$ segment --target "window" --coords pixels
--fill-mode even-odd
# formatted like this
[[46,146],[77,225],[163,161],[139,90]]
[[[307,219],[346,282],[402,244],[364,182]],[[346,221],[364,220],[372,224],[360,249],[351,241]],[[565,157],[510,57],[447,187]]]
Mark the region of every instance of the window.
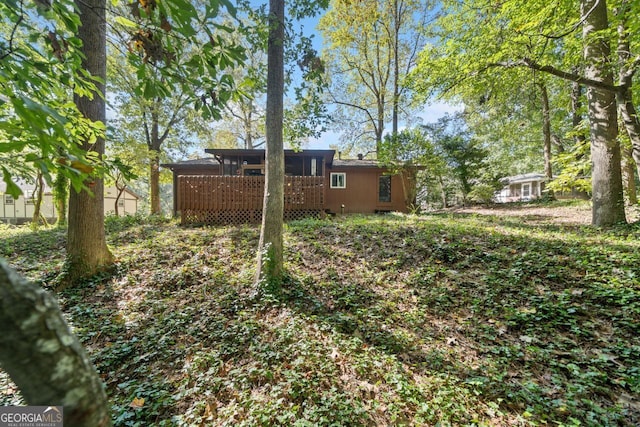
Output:
[[31,197],[32,198],[27,198],[26,201],[26,205],[35,205],[35,199]]
[[346,188],[346,173],[331,173],[330,176],[330,188],[337,188],[342,189]]
[[527,183],[528,184],[522,184],[522,197],[523,199],[527,199],[530,198],[531,194],[531,184]]
[[121,198],[121,199],[118,200],[118,207],[124,207],[125,205],[125,200]]
[[391,202],[391,176],[379,176],[379,202]]
[[12,196],[7,194],[8,195],[4,195],[4,201],[5,205],[12,205],[14,204],[14,200]]

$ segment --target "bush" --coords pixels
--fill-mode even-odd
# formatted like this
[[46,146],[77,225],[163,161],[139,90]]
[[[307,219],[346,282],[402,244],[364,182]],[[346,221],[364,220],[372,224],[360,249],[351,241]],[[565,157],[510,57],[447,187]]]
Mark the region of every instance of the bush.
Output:
[[474,186],[468,195],[468,200],[474,203],[487,204],[492,203],[495,192],[494,187],[488,184],[481,183]]

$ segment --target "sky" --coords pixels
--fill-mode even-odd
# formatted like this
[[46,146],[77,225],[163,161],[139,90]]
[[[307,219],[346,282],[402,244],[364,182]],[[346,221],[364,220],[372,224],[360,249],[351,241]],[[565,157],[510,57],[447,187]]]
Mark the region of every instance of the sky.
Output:
[[[460,110],[461,106],[451,105],[441,101],[435,101],[425,105],[419,115],[423,123],[433,123],[448,113],[453,113]],[[326,131],[320,137],[310,139],[307,143],[303,144],[304,148],[311,149],[328,149],[332,146],[340,145],[340,134],[333,131]],[[320,16],[312,18],[307,18],[295,26],[301,26],[307,35],[314,34],[314,41],[313,46],[319,53],[322,48],[322,34],[316,29]],[[263,3],[258,0],[253,0],[258,4]]]
[[[433,123],[446,114],[451,114],[457,111],[460,111],[461,107],[452,105],[442,102],[434,102],[424,106],[419,115],[423,123]],[[340,144],[340,134],[332,131],[327,131],[318,138],[311,138],[304,146],[309,149],[330,149],[332,145],[334,146]]]

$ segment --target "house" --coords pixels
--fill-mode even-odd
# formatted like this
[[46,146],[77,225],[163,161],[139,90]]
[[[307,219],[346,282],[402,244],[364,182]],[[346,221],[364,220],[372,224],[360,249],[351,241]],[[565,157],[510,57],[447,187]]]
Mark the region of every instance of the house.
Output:
[[528,201],[541,197],[545,188],[546,177],[543,174],[535,173],[524,174],[502,178],[500,181],[504,186],[500,191],[496,193],[495,198],[496,202],[501,203]]
[[[362,155],[357,159],[335,159],[335,150],[285,150],[285,219],[296,219],[308,216],[318,216],[326,213],[333,214],[387,212],[395,211],[408,212],[408,206],[414,202],[411,189],[416,187],[413,173],[391,174],[389,170],[374,160],[364,159]],[[174,216],[180,215],[183,224],[196,223],[217,224],[259,222],[262,215],[264,189],[265,150],[229,149],[206,149],[212,157],[162,165],[173,171]]]
[[127,187],[126,186],[118,199],[119,190],[114,186],[105,187],[104,192],[104,211],[105,215],[116,215],[116,202],[117,204],[117,208],[118,216],[133,215],[137,214],[140,200],[140,197]]
[[[35,185],[24,181],[18,181],[17,184],[24,193],[16,199],[6,193],[6,185],[4,181],[0,181],[0,222],[12,224],[21,224],[29,222],[32,220],[35,208]],[[136,213],[138,208],[139,196],[126,188],[118,200],[118,213],[120,216],[125,215],[132,215]],[[50,224],[56,221],[56,213],[51,189],[45,185],[41,207],[41,214]],[[114,187],[106,187],[104,191],[104,208],[105,214],[114,214],[118,190]]]

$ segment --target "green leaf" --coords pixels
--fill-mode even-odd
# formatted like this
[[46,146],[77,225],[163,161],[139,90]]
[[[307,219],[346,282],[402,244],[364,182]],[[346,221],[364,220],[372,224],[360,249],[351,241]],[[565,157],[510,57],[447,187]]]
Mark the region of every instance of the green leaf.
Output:
[[132,29],[138,28],[138,25],[134,22],[122,16],[117,16],[115,19],[117,23],[127,28],[134,28]]
[[8,170],[4,167],[2,167],[3,175],[3,179],[7,187],[6,189],[6,193],[12,196],[14,199],[18,197],[23,194],[22,190],[13,182],[11,175]]
[[26,145],[26,141],[19,141],[17,142],[0,142],[0,152],[15,152],[22,151]]

